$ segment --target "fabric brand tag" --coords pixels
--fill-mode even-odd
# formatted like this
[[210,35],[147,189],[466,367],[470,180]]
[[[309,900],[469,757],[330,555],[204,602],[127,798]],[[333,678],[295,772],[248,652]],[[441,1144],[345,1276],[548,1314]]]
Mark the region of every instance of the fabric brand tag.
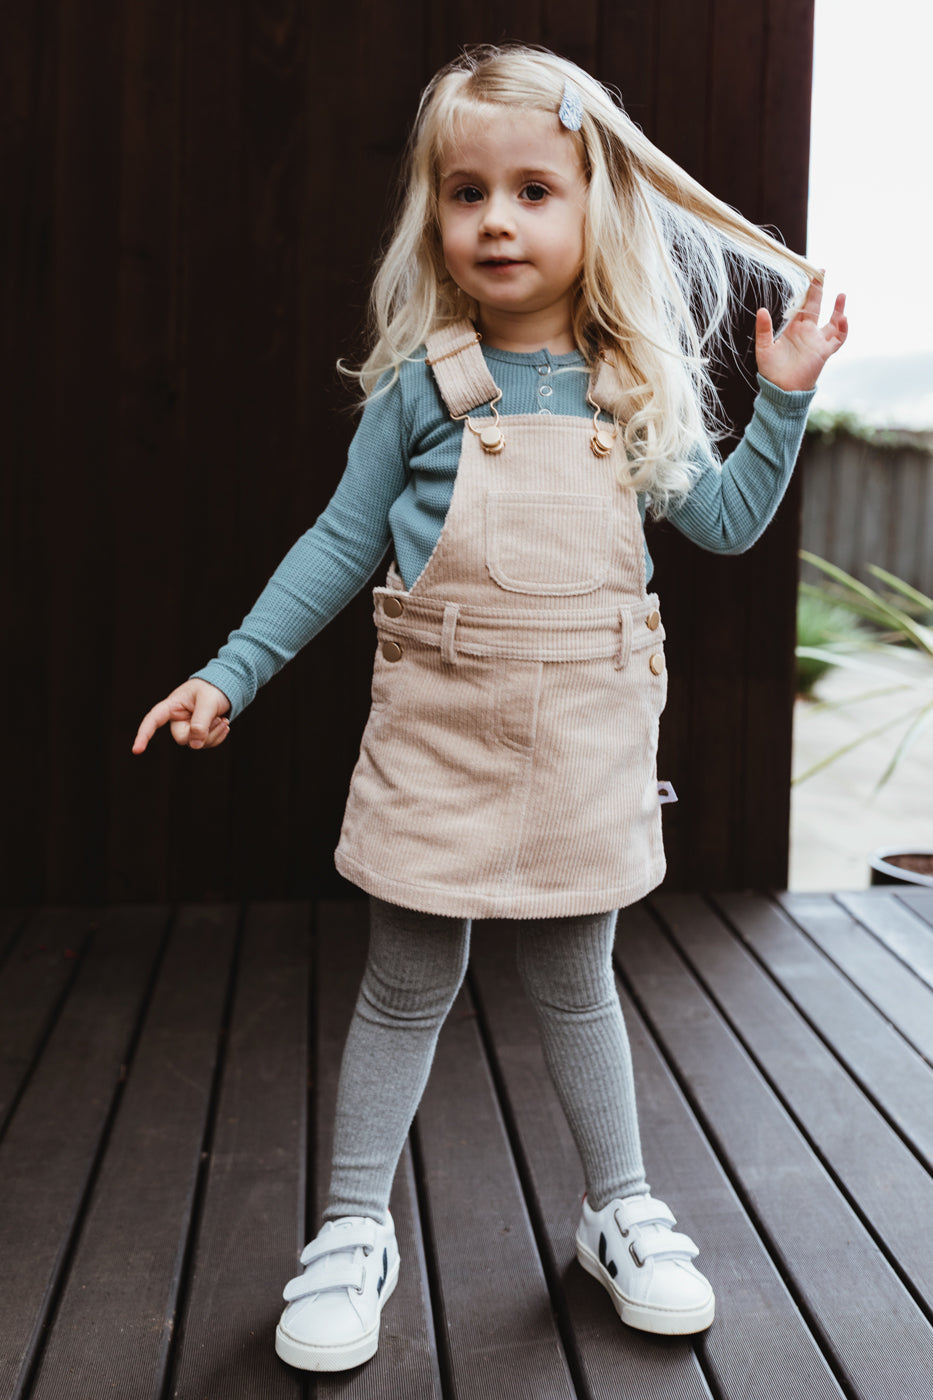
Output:
[[672,783],[668,780],[658,781],[657,787],[658,791],[659,802],[662,806],[667,803],[676,803],[678,799]]

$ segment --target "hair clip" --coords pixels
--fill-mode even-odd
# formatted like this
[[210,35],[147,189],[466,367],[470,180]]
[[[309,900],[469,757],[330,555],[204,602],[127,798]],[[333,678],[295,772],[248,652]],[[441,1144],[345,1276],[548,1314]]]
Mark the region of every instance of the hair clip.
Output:
[[582,98],[578,90],[572,82],[567,79],[564,89],[558,115],[563,126],[570,131],[579,131],[582,127],[584,112]]

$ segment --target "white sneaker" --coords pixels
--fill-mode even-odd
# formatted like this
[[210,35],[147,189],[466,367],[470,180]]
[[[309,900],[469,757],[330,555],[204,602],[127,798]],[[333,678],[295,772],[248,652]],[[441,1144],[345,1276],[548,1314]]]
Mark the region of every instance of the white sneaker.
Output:
[[676,1220],[667,1205],[649,1196],[636,1196],[613,1200],[600,1211],[593,1211],[584,1197],[581,1220],[576,1235],[577,1256],[582,1267],[605,1286],[621,1319],[633,1328],[668,1335],[684,1335],[708,1329],[714,1318],[715,1302],[710,1283],[691,1263],[700,1251],[690,1238],[673,1230]]
[[384,1226],[367,1217],[345,1217],[324,1224],[317,1237],[306,1246],[299,1259],[305,1271],[287,1284],[283,1294],[287,1304],[276,1330],[275,1350],[281,1359],[293,1366],[308,1371],[342,1371],[370,1359],[377,1351],[382,1307],[391,1295],[398,1281],[399,1257],[391,1215]]

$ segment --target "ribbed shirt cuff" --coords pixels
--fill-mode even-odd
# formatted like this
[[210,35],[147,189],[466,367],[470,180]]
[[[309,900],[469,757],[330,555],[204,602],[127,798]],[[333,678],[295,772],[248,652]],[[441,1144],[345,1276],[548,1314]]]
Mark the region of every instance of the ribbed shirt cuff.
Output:
[[758,373],[757,379],[761,396],[768,404],[772,406],[785,418],[805,417],[817,390],[785,391]]
[[206,681],[221,690],[229,700],[231,708],[227,718],[232,720],[242,713],[254,695],[248,694],[228,667],[217,661],[212,661],[202,669],[192,674],[189,679],[198,679]]

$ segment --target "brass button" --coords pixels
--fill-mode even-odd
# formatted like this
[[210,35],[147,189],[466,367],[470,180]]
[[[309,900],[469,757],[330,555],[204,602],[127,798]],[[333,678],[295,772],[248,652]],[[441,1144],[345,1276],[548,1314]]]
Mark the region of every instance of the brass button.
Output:
[[402,657],[402,649],[395,641],[387,641],[382,644],[382,655],[387,662],[398,662]]
[[383,605],[383,611],[386,616],[390,618],[397,618],[402,615],[404,608],[403,604],[400,599],[390,596],[385,599]]
[[658,629],[661,620],[659,611],[654,610],[646,617],[646,623],[648,628],[653,631]]
[[649,664],[651,672],[656,676],[660,676],[665,670],[665,660],[663,654],[659,653],[655,653],[650,657]]

